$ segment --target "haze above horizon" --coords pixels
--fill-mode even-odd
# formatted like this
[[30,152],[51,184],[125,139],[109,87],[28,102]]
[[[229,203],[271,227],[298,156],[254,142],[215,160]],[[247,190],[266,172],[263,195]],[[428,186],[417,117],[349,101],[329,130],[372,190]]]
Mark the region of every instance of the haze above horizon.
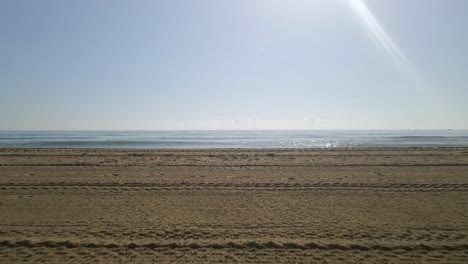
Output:
[[0,4],[0,130],[176,130],[289,129],[468,129],[468,61],[467,0],[439,0],[392,1],[376,0],[229,0],[115,1],[3,0]]

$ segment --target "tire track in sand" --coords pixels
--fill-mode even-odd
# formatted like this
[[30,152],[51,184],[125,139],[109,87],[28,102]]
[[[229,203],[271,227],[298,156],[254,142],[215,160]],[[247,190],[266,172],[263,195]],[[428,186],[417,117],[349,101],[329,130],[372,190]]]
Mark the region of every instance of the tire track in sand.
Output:
[[174,243],[164,243],[166,244],[157,243],[135,244],[137,243],[120,244],[110,243],[106,244],[94,243],[79,243],[67,241],[39,241],[35,242],[28,240],[15,241],[3,240],[0,243],[0,247],[5,247],[9,248],[22,247],[32,248],[36,247],[59,248],[57,247],[68,248],[127,248],[131,249],[140,248],[147,248],[151,249],[158,248],[187,248],[198,249],[202,248],[219,249],[233,248],[234,249],[299,249],[306,250],[310,249],[331,250],[341,250],[346,251],[351,250],[368,251],[372,250],[387,251],[395,251],[399,250],[412,251],[416,250],[431,251],[443,250],[446,251],[455,251],[468,250],[468,244],[440,245],[421,244],[417,245],[395,245],[373,244],[368,245],[354,244],[321,244],[313,242],[302,244],[291,242],[282,243],[268,242],[264,243],[252,242],[238,243],[234,242],[205,244],[193,243],[188,244]]
[[468,183],[462,183],[458,184],[448,183],[435,184],[427,183],[420,183],[416,184],[410,183],[386,183],[382,184],[372,183],[344,183],[334,182],[312,183],[215,183],[211,182],[205,183],[194,183],[183,182],[179,183],[54,183],[32,184],[0,184],[0,191],[19,190],[61,190],[65,189],[78,190],[122,190],[141,191],[164,190],[253,190],[276,191],[290,191],[313,190],[361,190],[392,191],[468,191]]

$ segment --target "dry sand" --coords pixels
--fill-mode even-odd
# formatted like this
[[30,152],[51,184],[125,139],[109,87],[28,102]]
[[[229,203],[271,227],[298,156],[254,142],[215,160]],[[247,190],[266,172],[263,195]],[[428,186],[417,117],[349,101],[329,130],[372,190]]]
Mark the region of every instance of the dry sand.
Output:
[[468,148],[384,148],[308,150],[122,150],[100,149],[4,149],[0,150],[0,263],[78,263],[229,262],[278,263],[282,262],[335,263],[347,262],[366,263],[405,262],[468,263]]

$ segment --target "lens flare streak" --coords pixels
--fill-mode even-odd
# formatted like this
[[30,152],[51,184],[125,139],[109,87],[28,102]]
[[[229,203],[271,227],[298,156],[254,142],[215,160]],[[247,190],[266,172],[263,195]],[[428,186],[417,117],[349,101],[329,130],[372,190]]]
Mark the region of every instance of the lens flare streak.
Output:
[[365,4],[362,0],[349,0],[352,9],[358,17],[364,24],[371,35],[384,49],[400,69],[411,78],[419,82],[423,81],[420,75],[406,55],[403,52],[384,29],[382,26]]

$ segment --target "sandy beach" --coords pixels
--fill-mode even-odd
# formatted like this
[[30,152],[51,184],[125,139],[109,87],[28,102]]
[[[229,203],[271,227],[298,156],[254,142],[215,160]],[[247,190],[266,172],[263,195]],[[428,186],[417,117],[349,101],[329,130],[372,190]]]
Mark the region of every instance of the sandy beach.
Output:
[[201,150],[111,149],[24,149],[0,148],[0,263],[145,263],[178,262],[216,263],[223,262],[256,263],[345,263],[349,262],[364,263],[468,263],[468,148],[373,148],[339,149],[211,149]]

